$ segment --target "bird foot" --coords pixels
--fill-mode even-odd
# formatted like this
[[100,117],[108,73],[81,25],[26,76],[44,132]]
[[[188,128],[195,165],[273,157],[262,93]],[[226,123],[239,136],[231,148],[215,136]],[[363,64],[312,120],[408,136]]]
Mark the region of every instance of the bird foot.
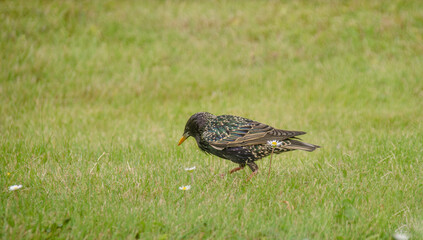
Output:
[[252,173],[247,179],[246,182],[247,182],[253,178],[251,177],[253,177],[258,173],[258,169],[253,172]]
[[230,174],[234,173],[235,172],[243,169],[245,167],[238,167],[236,168],[235,168],[231,170],[230,169]]

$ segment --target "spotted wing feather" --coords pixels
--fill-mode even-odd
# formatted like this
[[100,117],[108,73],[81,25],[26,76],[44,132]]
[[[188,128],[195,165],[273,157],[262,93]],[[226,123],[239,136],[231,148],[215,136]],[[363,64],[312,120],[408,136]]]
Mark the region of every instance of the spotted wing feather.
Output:
[[268,125],[253,121],[245,118],[228,115],[217,116],[217,118],[209,124],[212,131],[208,131],[207,136],[203,136],[209,141],[210,145],[216,149],[221,149],[229,147],[236,147],[254,145],[264,144],[271,140],[276,140],[280,141],[300,135],[305,134],[305,132],[297,131],[287,131],[274,128]]

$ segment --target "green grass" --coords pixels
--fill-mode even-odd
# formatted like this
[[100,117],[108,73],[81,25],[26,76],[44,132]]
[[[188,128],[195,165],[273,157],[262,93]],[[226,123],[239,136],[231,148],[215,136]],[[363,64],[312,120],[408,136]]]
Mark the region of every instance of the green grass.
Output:
[[[388,1],[129,1],[0,1],[0,235],[2,239],[110,239],[306,239],[390,239],[395,232],[406,232],[414,239],[423,238],[423,10],[420,1]],[[271,176],[267,176],[269,158],[258,161],[261,172],[249,183],[245,183],[249,170],[219,178],[236,164],[200,152],[192,138],[179,147],[176,146],[189,115],[200,111],[244,116],[283,129],[308,131],[304,141],[323,146],[313,153],[293,152],[273,157]],[[185,194],[177,188],[192,182],[183,168],[196,165],[193,188]],[[8,186],[22,184],[23,188],[13,192],[8,191]]]

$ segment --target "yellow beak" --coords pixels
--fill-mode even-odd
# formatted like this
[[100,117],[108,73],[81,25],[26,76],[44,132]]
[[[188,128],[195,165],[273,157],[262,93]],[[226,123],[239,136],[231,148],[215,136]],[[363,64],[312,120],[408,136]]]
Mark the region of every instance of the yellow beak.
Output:
[[182,144],[187,138],[188,137],[183,136],[182,137],[179,141],[178,146]]

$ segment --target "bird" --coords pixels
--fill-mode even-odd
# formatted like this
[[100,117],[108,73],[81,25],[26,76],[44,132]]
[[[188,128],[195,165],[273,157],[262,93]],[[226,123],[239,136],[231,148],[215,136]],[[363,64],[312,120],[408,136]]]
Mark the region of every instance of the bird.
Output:
[[278,154],[295,150],[302,150],[311,152],[320,147],[316,145],[302,142],[297,136],[306,134],[306,132],[300,131],[292,131],[277,129],[268,125],[252,120],[243,117],[231,115],[221,115],[217,116],[207,112],[199,112],[192,115],[186,123],[182,137],[179,141],[178,146],[182,144],[187,138],[192,137],[196,140],[198,147],[207,154],[212,154],[219,157],[234,162],[240,166],[229,171],[233,173],[242,169],[246,166],[250,168],[252,172],[247,181],[257,174],[260,167],[254,162],[272,154]]

